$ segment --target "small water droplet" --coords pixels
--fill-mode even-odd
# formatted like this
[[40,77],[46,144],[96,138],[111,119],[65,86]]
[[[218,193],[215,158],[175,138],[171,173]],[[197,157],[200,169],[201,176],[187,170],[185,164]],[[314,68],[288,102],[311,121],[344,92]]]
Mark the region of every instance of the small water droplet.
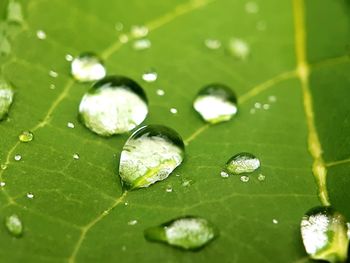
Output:
[[69,62],[73,61],[74,57],[70,54],[66,54],[65,56],[65,60]]
[[1,164],[1,169],[3,170],[7,169],[7,165],[5,164]]
[[26,194],[27,198],[32,199],[34,198],[34,194],[30,192],[29,192]]
[[171,108],[170,111],[172,114],[177,114],[178,112],[179,111],[175,108]]
[[260,102],[256,102],[254,105],[255,108],[257,109],[261,109],[262,105]]
[[251,173],[258,169],[260,166],[260,161],[257,157],[252,154],[243,152],[235,155],[228,160],[225,166],[224,171],[231,175],[234,175],[246,173]]
[[149,83],[154,82],[157,80],[158,76],[157,72],[156,72],[153,70],[148,70],[150,71],[146,71],[144,74],[143,72],[142,79],[145,81]]
[[173,130],[164,126],[156,125],[149,125],[139,129],[133,134],[130,137],[124,146],[121,154],[119,170],[120,176],[125,186],[132,189],[146,187],[158,181],[164,180],[171,174],[174,169],[182,163],[184,156],[184,143],[180,136]]
[[79,154],[78,153],[74,153],[73,156],[74,161],[75,160],[79,160],[80,158]]
[[266,175],[260,174],[258,176],[258,180],[260,181],[264,181],[266,177],[264,176]]
[[159,96],[164,96],[165,95],[165,91],[161,89],[157,89],[156,94]]
[[23,131],[19,136],[19,140],[22,142],[29,142],[33,140],[34,136],[32,132],[28,131]]
[[138,39],[140,40],[135,40],[133,44],[133,49],[136,50],[140,51],[143,50],[149,49],[151,46],[152,45],[150,40],[148,39]]
[[14,160],[19,161],[23,158],[22,157],[20,154],[16,154],[14,157]]
[[269,102],[273,103],[277,101],[277,100],[276,96],[272,95],[268,97]]
[[95,54],[91,52],[85,52],[78,56],[79,57],[74,58],[71,64],[71,73],[73,77],[77,80],[81,82],[87,82],[100,80],[106,76],[106,70],[101,59]]
[[199,249],[203,247],[213,240],[218,234],[216,228],[209,222],[205,219],[197,217],[187,216],[189,217],[182,217],[165,223],[159,226],[149,228],[145,230],[144,234],[146,239],[150,241],[159,242],[165,243],[173,246],[188,250],[195,250]]
[[137,224],[139,222],[136,220],[130,220],[128,223],[128,225],[132,226]]
[[229,174],[224,171],[221,171],[220,174],[220,176],[224,178],[228,178],[229,176]]
[[121,34],[119,37],[119,39],[120,43],[124,44],[128,42],[129,40],[129,39],[128,35],[124,34]]
[[50,70],[49,72],[49,76],[54,77],[52,78],[57,78],[58,77],[58,73],[56,71]]
[[264,110],[266,110],[270,109],[270,105],[268,104],[263,104],[263,106],[262,106]]
[[247,42],[241,39],[234,38],[229,41],[229,43],[228,48],[231,54],[238,59],[242,60],[246,60],[250,53],[250,48]]
[[42,30],[38,30],[36,33],[38,39],[43,40],[47,38],[45,37],[47,37],[45,32]]
[[257,111],[253,108],[251,109],[250,110],[250,114],[255,114],[256,112]]
[[17,237],[21,236],[23,233],[23,226],[22,222],[18,216],[19,215],[14,214],[13,215],[6,217],[5,221],[5,225],[10,234]]
[[182,183],[180,184],[184,187],[187,187],[193,184],[193,181],[188,179],[182,179]]
[[57,87],[53,84],[50,84],[50,89],[53,90]]
[[76,127],[75,126],[74,123],[70,122],[68,122],[67,125],[67,127],[72,129]]
[[0,187],[3,187],[7,184],[5,182],[1,181],[0,183]]
[[125,202],[124,205],[127,206],[128,206],[128,202]]
[[135,25],[131,27],[131,35],[135,38],[142,38],[147,36],[149,32],[149,30],[146,26],[142,25]]
[[259,9],[259,7],[257,3],[255,2],[247,2],[245,5],[245,9],[247,13],[254,14],[258,13]]
[[272,220],[273,224],[278,224],[279,223],[277,219],[274,219]]
[[303,217],[301,221],[301,234],[306,251],[312,259],[333,262],[345,262],[348,254],[349,238],[347,235],[347,226],[345,217],[331,207],[315,207],[307,212]]
[[221,122],[230,120],[237,112],[237,100],[236,96],[230,88],[224,85],[220,84],[212,84],[206,86],[199,91],[194,101],[193,107],[201,116],[205,121],[213,124]]
[[166,188],[166,192],[170,193],[173,192],[173,188],[170,186],[169,186]]
[[8,114],[10,107],[13,101],[14,93],[14,92],[8,83],[0,79],[0,121],[6,118]]
[[128,78],[119,76],[109,76],[95,83],[92,87],[83,97],[80,103],[79,109],[80,119],[84,124],[88,128],[99,135],[106,136],[128,132],[144,121],[148,113],[147,98],[143,89],[134,81]]
[[240,177],[240,180],[245,183],[249,181],[250,180],[249,176],[244,175]]
[[204,42],[205,46],[209,49],[212,50],[216,50],[220,48],[221,46],[221,41],[217,39],[206,39]]
[[118,31],[122,31],[124,27],[123,23],[119,22],[118,21],[115,25],[115,30]]

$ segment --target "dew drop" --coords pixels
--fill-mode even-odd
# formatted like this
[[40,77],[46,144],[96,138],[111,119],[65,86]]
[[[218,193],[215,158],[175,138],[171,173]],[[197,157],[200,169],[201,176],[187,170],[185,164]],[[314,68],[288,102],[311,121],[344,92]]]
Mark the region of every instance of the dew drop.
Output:
[[128,78],[119,76],[109,76],[95,83],[92,87],[83,97],[80,103],[79,109],[80,119],[87,128],[100,135],[105,136],[110,136],[114,134],[119,134],[127,132],[133,129],[142,122],[143,122],[148,113],[147,99],[144,91],[136,82]]
[[1,164],[0,168],[3,170],[7,169],[7,165],[5,164]]
[[41,40],[47,39],[45,38],[47,37],[45,32],[42,30],[38,30],[36,33],[37,38]]
[[250,180],[249,176],[244,175],[240,177],[240,180],[245,183],[249,181]]
[[178,112],[179,111],[175,108],[171,108],[170,111],[172,114],[177,114]]
[[170,193],[173,192],[173,188],[170,186],[169,186],[166,188],[166,192]]
[[140,25],[135,25],[131,27],[131,35],[135,38],[142,38],[147,36],[149,32],[149,30],[146,26]]
[[5,182],[1,181],[0,183],[0,187],[3,187],[7,184]]
[[29,191],[26,195],[28,199],[33,199],[34,198],[34,194],[30,192]]
[[132,226],[137,224],[139,222],[136,220],[130,220],[128,223],[128,225]]
[[262,108],[265,110],[266,110],[270,109],[270,105],[268,104],[263,104]]
[[198,112],[205,121],[213,124],[221,122],[230,120],[237,112],[237,100],[236,96],[232,90],[228,87],[224,85],[220,84],[212,84],[206,86],[200,90],[195,99],[193,105],[194,109]]
[[145,230],[144,235],[147,240],[155,242],[160,242],[168,244],[177,247],[188,250],[197,250],[203,247],[213,240],[218,234],[216,228],[209,222],[205,219],[197,217],[187,216],[189,217],[182,217],[165,223],[159,226],[149,228]]
[[124,205],[127,206],[128,206],[128,202],[125,202]]
[[205,46],[209,49],[212,50],[216,50],[220,48],[221,46],[221,41],[216,39],[206,39],[204,42]]
[[260,166],[260,160],[252,154],[244,152],[235,155],[228,160],[224,168],[224,172],[225,172],[231,175],[236,175],[246,173],[251,173],[258,169]]
[[14,160],[19,161],[23,158],[22,157],[20,154],[16,154],[14,157]]
[[228,178],[229,176],[229,174],[227,172],[223,171],[221,171],[220,174],[221,177],[224,178]]
[[272,95],[268,97],[268,101],[272,103],[276,102],[277,100],[276,96]]
[[278,224],[279,223],[277,219],[274,219],[272,220],[273,224]]
[[243,60],[244,60],[249,56],[250,52],[250,48],[247,42],[241,39],[234,38],[229,41],[229,43],[228,48],[230,53],[235,57],[238,59]]
[[72,129],[75,128],[75,124],[71,122],[68,122],[67,125],[67,127]]
[[144,81],[149,83],[154,82],[157,80],[158,76],[157,72],[156,72],[153,70],[148,70],[150,71],[145,71],[147,72],[143,73],[142,78]]
[[149,125],[141,128],[132,134],[124,146],[120,159],[119,173],[124,185],[128,188],[133,189],[147,187],[155,182],[163,180],[167,178],[177,166],[181,164],[184,158],[184,143],[180,136],[173,130],[164,126],[158,125]]
[[57,87],[53,84],[50,84],[50,89],[53,90]]
[[29,142],[33,140],[34,136],[32,132],[28,131],[23,131],[19,136],[19,140],[22,142]]
[[0,121],[6,118],[8,114],[10,107],[13,101],[14,93],[14,92],[8,83],[0,79]]
[[258,21],[256,25],[256,29],[259,31],[265,31],[267,27],[266,22],[264,21]]
[[79,160],[80,158],[79,154],[78,153],[74,153],[73,156],[74,161],[75,160]]
[[165,95],[165,91],[161,89],[157,89],[156,94],[159,96],[164,96]]
[[193,181],[192,180],[184,179],[183,179],[181,184],[183,187],[187,187],[191,185],[192,183],[193,185]]
[[5,218],[5,225],[10,234],[16,237],[18,237],[22,235],[23,233],[23,226],[22,222],[18,216],[19,215],[14,214]]
[[346,222],[345,217],[331,207],[321,207],[316,207],[308,211],[303,217],[301,221],[301,234],[306,251],[312,259],[321,260],[332,262],[345,262],[348,252],[349,238],[347,234],[348,228]]
[[258,180],[260,181],[264,181],[266,177],[264,176],[266,175],[260,174],[258,176]]
[[49,76],[54,77],[52,78],[57,78],[58,77],[58,73],[56,71],[50,70],[49,72]]
[[95,54],[91,52],[86,52],[73,59],[73,60],[71,64],[71,73],[72,75],[77,81],[84,82],[96,81],[101,79],[105,77],[106,73],[106,70],[101,59]]
[[261,109],[262,105],[260,102],[256,102],[254,105],[255,108],[257,109]]
[[115,25],[115,30],[118,31],[122,31],[124,27],[123,23],[119,22],[118,21]]
[[70,54],[66,54],[65,56],[65,60],[69,62],[73,61],[74,57]]
[[258,13],[259,9],[259,7],[257,3],[255,2],[247,2],[245,5],[245,9],[247,13],[254,14]]
[[251,109],[250,110],[250,114],[255,114],[256,112],[257,111],[253,108]]
[[129,40],[129,39],[128,35],[124,34],[121,34],[119,37],[119,39],[120,43],[124,44],[128,42]]
[[134,41],[133,45],[133,49],[138,51],[145,50],[151,48],[151,44],[152,45],[150,40],[148,39],[140,39],[135,41]]

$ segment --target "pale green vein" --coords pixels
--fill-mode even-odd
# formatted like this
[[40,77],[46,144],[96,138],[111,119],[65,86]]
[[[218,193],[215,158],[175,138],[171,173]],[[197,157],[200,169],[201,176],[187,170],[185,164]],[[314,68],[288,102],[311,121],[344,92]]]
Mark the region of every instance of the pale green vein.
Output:
[[350,158],[341,160],[337,161],[334,161],[326,163],[327,168],[328,167],[332,167],[345,164],[350,163]]

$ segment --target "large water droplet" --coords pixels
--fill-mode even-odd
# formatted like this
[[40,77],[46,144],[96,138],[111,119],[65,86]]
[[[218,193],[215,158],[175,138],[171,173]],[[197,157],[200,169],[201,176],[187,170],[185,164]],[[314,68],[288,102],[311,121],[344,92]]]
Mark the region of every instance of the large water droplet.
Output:
[[220,84],[212,84],[207,86],[200,90],[196,97],[193,105],[195,110],[201,115],[204,120],[210,123],[217,123],[230,120],[237,112],[237,99],[235,95],[232,90],[228,87],[224,85]]
[[94,84],[90,90],[83,96],[79,106],[80,118],[87,128],[100,135],[107,136],[128,132],[133,129],[145,119],[148,113],[147,98],[142,88],[135,82],[129,78],[123,77],[111,76],[103,79]]
[[123,182],[127,187],[132,189],[146,187],[158,181],[166,179],[175,168],[180,165],[184,157],[184,143],[180,136],[173,130],[164,126],[156,125],[149,125],[141,128],[132,134],[124,146],[120,160],[119,173]]
[[165,223],[160,226],[153,227],[145,230],[144,234],[146,239],[150,241],[161,242],[188,250],[195,250],[199,249],[203,247],[211,241],[218,235],[217,231],[213,225],[205,219],[197,217],[193,217],[189,216],[176,219]]
[[234,175],[246,173],[251,173],[258,169],[260,166],[260,161],[257,157],[252,154],[243,152],[235,155],[228,160],[223,171],[231,175]]
[[19,140],[22,142],[29,142],[33,140],[34,136],[32,132],[28,131],[23,131],[19,136]]
[[323,260],[331,262],[343,262],[346,260],[348,252],[349,238],[347,235],[348,228],[344,216],[330,207],[316,207],[307,212],[302,219],[301,224],[301,234],[306,251],[312,259]]
[[103,63],[97,55],[93,53],[89,52],[80,55],[73,60],[71,64],[71,73],[73,77],[77,80],[81,82],[86,82],[99,80],[106,76],[106,70],[103,64]]
[[23,232],[23,226],[22,222],[18,216],[19,215],[14,214],[13,215],[6,217],[5,221],[5,225],[10,234],[17,237],[21,236]]
[[4,119],[7,115],[10,107],[13,101],[14,93],[12,89],[9,85],[9,84],[4,81],[0,79],[0,121]]

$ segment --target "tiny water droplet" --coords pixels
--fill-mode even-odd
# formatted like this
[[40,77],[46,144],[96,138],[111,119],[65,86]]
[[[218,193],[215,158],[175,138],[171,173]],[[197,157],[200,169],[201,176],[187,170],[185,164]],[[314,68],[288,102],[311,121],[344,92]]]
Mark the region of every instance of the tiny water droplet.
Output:
[[118,31],[122,31],[124,27],[123,23],[119,22],[118,21],[115,25],[115,30]]
[[124,44],[128,42],[129,40],[129,39],[128,35],[124,34],[121,34],[119,37],[119,39],[120,43]]
[[179,111],[175,108],[171,108],[170,111],[172,114],[177,114],[178,112]]
[[58,73],[56,71],[50,70],[49,72],[49,76],[54,77],[52,78],[57,78],[58,77]]
[[22,6],[20,2],[12,0],[13,1],[8,1],[7,12],[7,16],[6,18],[8,22],[11,22],[19,24],[19,25],[23,23],[24,19],[23,18]]
[[193,105],[194,109],[198,112],[205,121],[213,124],[221,122],[230,120],[237,112],[237,98],[233,91],[228,87],[224,85],[220,84],[210,84],[201,89],[198,93],[194,101]]
[[260,102],[256,102],[254,105],[255,108],[257,109],[261,109],[262,105]]
[[147,36],[149,32],[149,30],[146,26],[142,25],[135,25],[131,27],[131,35],[135,38],[142,38]]
[[70,122],[68,122],[67,125],[67,127],[72,129],[76,127],[75,126],[74,123]]
[[268,104],[263,104],[263,106],[262,106],[264,110],[266,110],[270,109],[270,105]]
[[247,42],[241,39],[234,38],[229,41],[228,49],[231,54],[238,59],[243,60],[247,59],[250,53],[250,48]]
[[28,131],[23,131],[19,136],[19,140],[22,142],[29,142],[33,140],[34,136],[32,132]]
[[[225,166],[224,171],[231,175],[236,175],[246,173],[251,173],[258,169],[260,166],[260,161],[257,157],[252,154],[244,152],[235,155],[228,160]],[[242,179],[245,180],[245,178]]]
[[333,262],[344,262],[346,259],[348,254],[349,238],[347,234],[348,230],[345,217],[331,207],[315,207],[307,212],[303,217],[301,221],[301,234],[306,251],[312,259]]
[[73,156],[74,161],[75,160],[79,160],[80,158],[79,154],[78,153],[74,153]]
[[65,56],[65,60],[69,62],[73,61],[74,57],[70,54],[66,54]]
[[247,2],[245,5],[245,9],[247,13],[254,14],[258,13],[259,9],[259,7],[257,3],[255,2]]
[[164,126],[156,125],[149,125],[141,128],[132,134],[124,146],[120,159],[120,168],[119,173],[124,185],[131,189],[146,187],[158,181],[166,179],[172,172],[175,168],[181,164],[184,158],[184,143],[180,136],[173,130]]
[[14,157],[14,160],[19,161],[23,158],[22,157],[20,154],[16,154]]
[[128,206],[128,202],[125,202],[124,205],[127,206]]
[[154,82],[157,80],[158,76],[157,72],[156,72],[153,70],[148,70],[150,71],[145,71],[147,72],[143,73],[142,78],[144,81],[149,83]]
[[249,181],[250,180],[249,176],[244,175],[240,177],[240,180],[245,183]]
[[30,192],[29,192],[26,194],[27,198],[32,199],[34,198],[34,194]]
[[250,110],[250,114],[255,114],[256,112],[257,111],[253,108],[251,109]]
[[7,165],[5,164],[1,164],[1,169],[3,170],[7,169]]
[[190,185],[194,182],[192,180],[184,179],[182,179],[182,181],[181,185],[185,187],[191,186]]
[[137,224],[139,222],[136,220],[130,220],[128,223],[128,225],[132,226]]
[[5,221],[5,225],[10,234],[17,237],[21,236],[23,233],[23,226],[22,222],[18,216],[19,215],[14,214],[13,215],[6,217]]
[[43,40],[47,38],[45,37],[47,37],[45,32],[42,30],[38,30],[36,33],[38,39]]
[[173,188],[170,186],[169,186],[166,188],[166,192],[170,193],[173,192]]
[[165,223],[159,226],[149,228],[145,230],[144,235],[147,240],[155,242],[160,242],[168,244],[177,247],[188,250],[195,250],[199,249],[203,247],[213,240],[218,234],[216,228],[209,222],[205,219],[197,217],[188,216],[175,219]]
[[277,100],[276,96],[272,95],[268,97],[269,102],[271,102],[272,103],[277,101]]
[[0,183],[0,187],[3,187],[7,184],[5,182],[1,181]]
[[229,174],[224,171],[221,171],[220,174],[220,176],[224,178],[228,178],[229,176]]
[[165,95],[165,91],[161,89],[157,89],[156,94],[159,96],[164,96]]
[[209,49],[212,50],[216,50],[220,48],[221,46],[221,41],[216,39],[206,39],[204,42],[205,46]]
[[260,181],[264,181],[266,177],[264,176],[266,175],[260,174],[258,176],[258,180]]
[[138,39],[140,40],[135,40],[133,44],[133,49],[138,51],[145,50],[151,48],[151,44],[152,45],[150,40],[148,39]]
[[104,65],[101,59],[95,54],[91,52],[85,52],[78,56],[79,57],[74,58],[71,64],[71,73],[72,75],[77,81],[84,82],[96,81],[101,79],[105,77],[106,73],[106,70]]
[[273,224],[278,224],[279,223],[277,219],[274,219],[272,220]]
[[143,89],[134,81],[128,78],[119,76],[109,76],[95,83],[92,87],[83,97],[80,103],[79,109],[80,119],[87,128],[100,135],[105,136],[110,136],[114,134],[119,134],[127,132],[133,129],[142,122],[143,122],[148,113],[147,98]]
[[53,84],[50,84],[50,89],[53,90],[57,87]]
[[0,121],[4,119],[8,114],[10,107],[13,101],[14,93],[14,92],[8,83],[0,79]]

